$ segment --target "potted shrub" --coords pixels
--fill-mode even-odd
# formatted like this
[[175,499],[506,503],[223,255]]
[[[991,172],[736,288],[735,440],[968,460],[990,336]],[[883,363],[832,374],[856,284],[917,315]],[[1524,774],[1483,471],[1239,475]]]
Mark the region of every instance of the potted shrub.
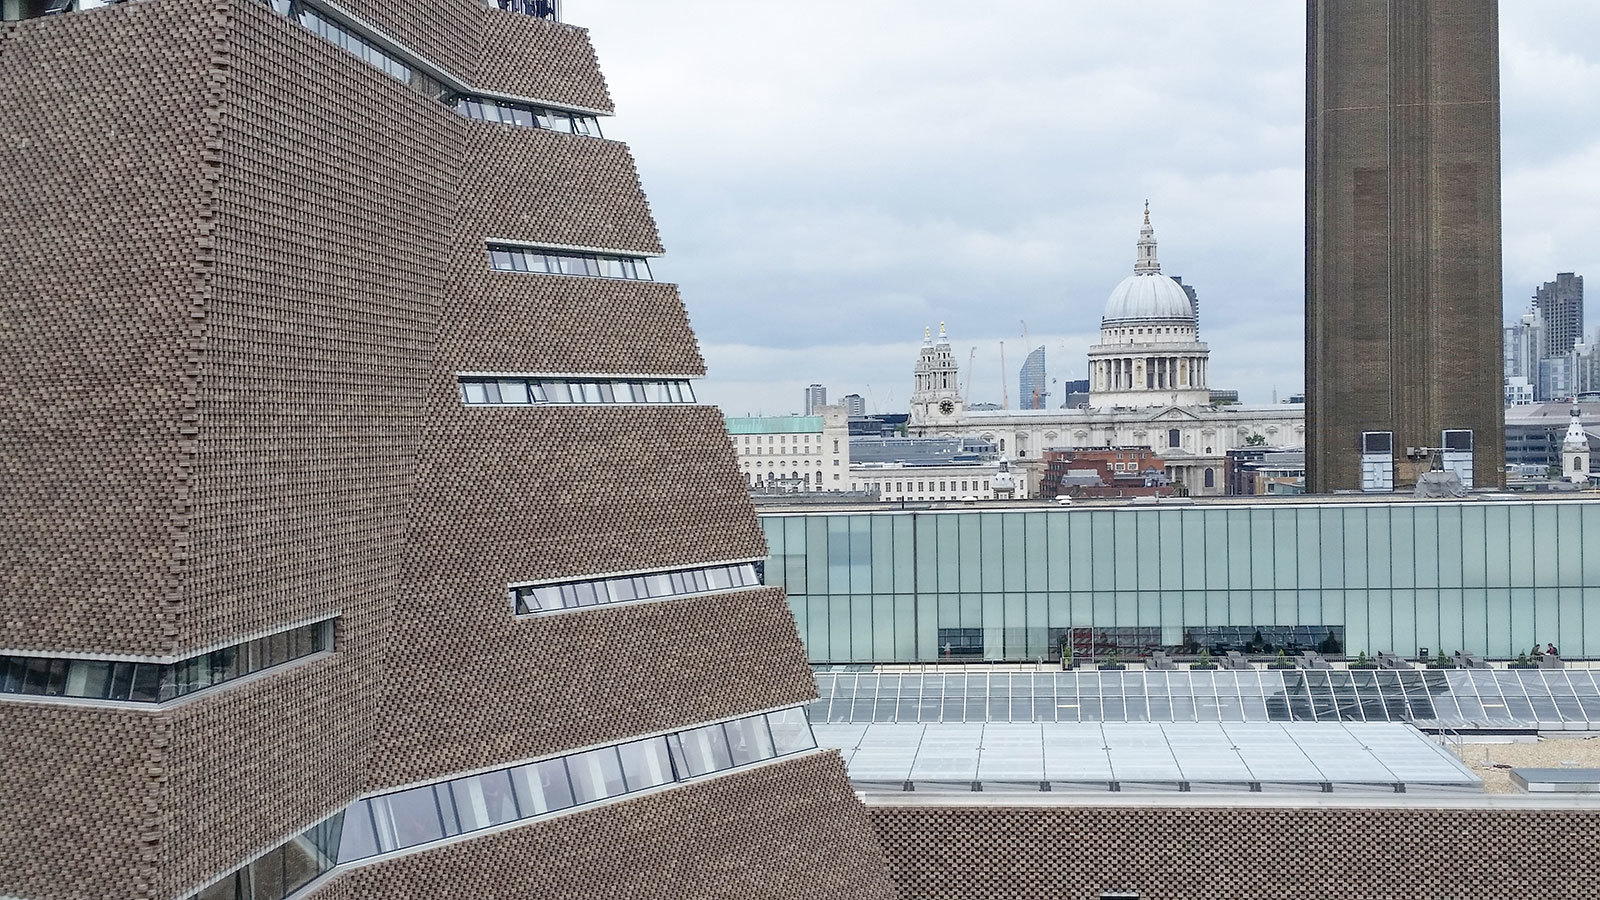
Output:
[[1061,652],[1061,668],[1064,670],[1070,670],[1076,667],[1076,663],[1071,645],[1063,644]]
[[1361,651],[1356,659],[1349,664],[1348,668],[1353,669],[1378,669],[1377,663],[1369,657],[1366,651]]
[[1284,650],[1280,648],[1277,653],[1275,659],[1267,665],[1269,669],[1291,669],[1295,668],[1295,664],[1288,656]]
[[1102,663],[1097,667],[1101,670],[1122,670],[1126,668],[1121,662],[1118,652],[1114,650],[1107,652]]
[[1214,670],[1218,668],[1217,664],[1213,660],[1208,648],[1201,648],[1199,654],[1198,660],[1190,665],[1190,670]]
[[1432,669],[1450,669],[1455,668],[1454,664],[1441,648],[1435,658],[1427,664],[1427,668]]
[[1508,667],[1514,669],[1537,669],[1538,665],[1530,660],[1527,652],[1522,652],[1515,661],[1510,662]]

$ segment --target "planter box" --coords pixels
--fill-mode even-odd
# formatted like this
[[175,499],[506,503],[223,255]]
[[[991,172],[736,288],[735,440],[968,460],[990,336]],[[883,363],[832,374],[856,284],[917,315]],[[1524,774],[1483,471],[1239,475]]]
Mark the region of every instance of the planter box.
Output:
[[1512,662],[1508,664],[1508,668],[1513,669],[1538,669],[1539,665],[1536,663],[1522,663]]
[[1454,669],[1458,667],[1453,664],[1440,665],[1435,663],[1428,663],[1426,666],[1427,669],[1435,670],[1442,669]]
[[1380,667],[1375,663],[1360,664],[1358,663],[1352,663],[1348,665],[1348,669],[1353,670],[1375,670]]
[[1108,664],[1102,663],[1097,666],[1098,670],[1105,671],[1109,670],[1116,671],[1124,670],[1127,668],[1125,664]]
[[1194,663],[1189,666],[1190,671],[1198,670],[1207,671],[1220,669],[1217,664],[1206,664]]
[[1298,667],[1293,663],[1269,663],[1267,666],[1268,669],[1277,670],[1291,670]]

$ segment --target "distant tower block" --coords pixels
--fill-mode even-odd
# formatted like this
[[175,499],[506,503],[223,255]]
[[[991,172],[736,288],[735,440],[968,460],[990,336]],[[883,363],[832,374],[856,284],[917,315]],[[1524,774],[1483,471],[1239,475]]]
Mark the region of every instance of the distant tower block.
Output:
[[[1469,430],[1475,437],[1473,483],[1482,488],[1503,485],[1503,443],[1498,22],[1498,0],[1414,0],[1405,4],[1341,0],[1309,0],[1308,11],[1306,345],[1309,491],[1360,490],[1363,478],[1363,432],[1391,432],[1396,449],[1432,447],[1444,431]],[[1400,464],[1400,486],[1419,468]]]

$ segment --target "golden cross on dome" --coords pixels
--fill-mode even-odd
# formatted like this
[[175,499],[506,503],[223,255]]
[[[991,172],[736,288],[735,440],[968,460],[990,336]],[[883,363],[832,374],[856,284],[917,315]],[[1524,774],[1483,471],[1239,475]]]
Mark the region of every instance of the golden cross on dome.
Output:
[[1148,225],[1150,224],[1149,211],[1149,202],[1148,198],[1145,202],[1144,219],[1144,224]]

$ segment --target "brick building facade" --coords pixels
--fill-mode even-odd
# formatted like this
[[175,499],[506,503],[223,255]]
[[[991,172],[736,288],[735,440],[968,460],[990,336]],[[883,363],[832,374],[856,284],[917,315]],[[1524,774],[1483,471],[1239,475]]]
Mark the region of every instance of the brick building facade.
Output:
[[1316,0],[1308,4],[1306,159],[1306,325],[1308,490],[1314,494],[1362,488],[1363,431],[1392,433],[1394,484],[1408,488],[1429,466],[1428,454],[1406,449],[1441,447],[1444,430],[1471,430],[1475,435],[1472,481],[1479,488],[1503,485],[1503,423],[1498,0],[1432,0],[1403,4],[1379,4],[1350,0]]
[[9,763],[0,795],[0,895],[30,898],[368,896],[892,897],[873,835],[835,757],[814,747],[798,709],[815,691],[782,590],[761,587],[752,564],[767,552],[716,410],[692,398],[704,366],[675,286],[650,281],[645,260],[662,250],[628,147],[599,135],[612,104],[584,29],[475,1],[141,0],[0,25],[0,130],[19,163],[0,170],[0,472],[0,584],[0,752]]

